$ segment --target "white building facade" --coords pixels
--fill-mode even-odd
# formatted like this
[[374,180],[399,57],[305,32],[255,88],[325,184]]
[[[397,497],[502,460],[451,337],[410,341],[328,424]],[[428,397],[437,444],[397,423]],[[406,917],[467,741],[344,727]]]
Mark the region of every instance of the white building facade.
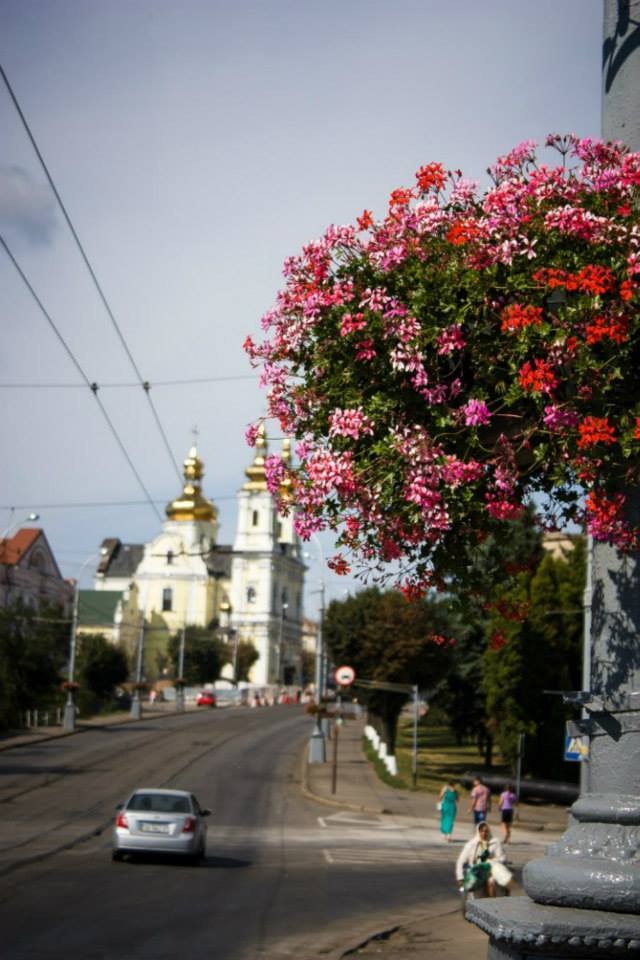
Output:
[[[135,589],[140,615],[148,631],[150,644],[160,657],[170,635],[189,625],[207,627],[235,648],[242,642],[252,644],[259,654],[248,679],[255,684],[299,684],[301,679],[304,565],[291,517],[281,517],[267,488],[265,473],[266,441],[263,435],[257,441],[255,459],[246,471],[247,479],[237,496],[237,529],[233,546],[218,545],[218,510],[202,493],[203,464],[194,445],[184,463],[184,486],[181,494],[167,505],[162,531],[147,545],[122,544],[116,537],[103,541],[101,562],[96,573],[95,590]],[[284,457],[289,457],[289,444],[285,440]]]

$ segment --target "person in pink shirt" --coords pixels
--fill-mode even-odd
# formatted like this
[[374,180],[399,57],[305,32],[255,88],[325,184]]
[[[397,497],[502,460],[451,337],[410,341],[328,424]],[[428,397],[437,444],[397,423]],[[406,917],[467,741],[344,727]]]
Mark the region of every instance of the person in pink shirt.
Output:
[[469,811],[473,813],[474,823],[477,825],[485,821],[490,808],[490,792],[488,787],[483,784],[479,778],[474,778],[473,783],[473,787],[470,794],[471,801]]
[[501,821],[503,832],[503,841],[505,844],[509,842],[511,833],[511,825],[513,820],[514,810],[517,803],[517,797],[511,784],[507,784],[504,791],[500,794],[498,806],[501,812]]

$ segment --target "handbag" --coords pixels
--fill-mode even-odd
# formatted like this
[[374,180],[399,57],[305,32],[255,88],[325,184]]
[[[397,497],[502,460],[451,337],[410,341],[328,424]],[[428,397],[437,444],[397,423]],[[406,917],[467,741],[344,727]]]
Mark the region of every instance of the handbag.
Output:
[[440,812],[441,811],[443,806],[442,801],[438,801],[436,805],[436,810]]

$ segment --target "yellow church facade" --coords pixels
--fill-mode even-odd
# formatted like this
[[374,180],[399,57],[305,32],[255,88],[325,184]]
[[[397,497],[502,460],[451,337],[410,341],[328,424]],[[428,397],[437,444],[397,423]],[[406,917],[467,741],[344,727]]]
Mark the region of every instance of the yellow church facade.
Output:
[[[236,534],[233,545],[218,544],[218,510],[202,491],[204,465],[194,445],[184,462],[184,485],[180,494],[166,506],[166,518],[158,535],[146,545],[126,544],[114,537],[103,541],[101,561],[96,574],[95,590],[135,591],[140,625],[144,624],[145,663],[152,674],[166,668],[168,638],[190,624],[209,628],[232,645],[244,641],[253,645],[259,655],[249,679],[257,684],[300,683],[301,677],[304,571],[300,545],[290,517],[281,517],[267,488],[265,474],[266,438],[259,436],[253,463],[246,469],[246,480],[238,493]],[[284,456],[289,457],[289,446],[285,444]]]

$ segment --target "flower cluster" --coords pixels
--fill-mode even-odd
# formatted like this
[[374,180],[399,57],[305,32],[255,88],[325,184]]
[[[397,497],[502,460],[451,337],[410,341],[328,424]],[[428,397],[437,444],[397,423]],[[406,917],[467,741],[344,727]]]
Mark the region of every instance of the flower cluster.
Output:
[[[336,532],[340,546],[367,567],[394,560],[407,594],[419,595],[447,575],[465,571],[469,549],[519,515],[534,495],[546,526],[581,521],[595,537],[627,550],[637,548],[638,534],[625,515],[625,491],[638,484],[640,468],[640,420],[638,314],[640,283],[640,156],[621,145],[551,135],[546,146],[559,150],[558,164],[538,164],[534,143],[524,142],[489,168],[494,181],[485,191],[435,162],[419,168],[414,186],[392,191],[386,214],[379,221],[366,209],[354,225],[334,226],[285,263],[285,286],[263,321],[265,339],[259,344],[248,337],[244,347],[261,372],[268,393],[269,413],[297,441],[298,466],[285,468],[297,529],[303,537],[327,526]],[[273,490],[282,483],[284,467],[270,466]],[[334,568],[345,573],[350,567],[340,554]]]

